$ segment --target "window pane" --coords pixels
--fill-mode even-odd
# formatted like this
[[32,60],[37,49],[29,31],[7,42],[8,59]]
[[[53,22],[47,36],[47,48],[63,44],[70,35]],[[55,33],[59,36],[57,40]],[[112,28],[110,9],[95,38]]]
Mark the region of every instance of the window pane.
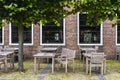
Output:
[[117,25],[117,42],[119,45],[120,41],[120,25]]
[[13,24],[12,23],[11,29],[11,33],[12,41],[10,42],[14,43],[18,43],[18,27]]
[[[30,28],[26,28],[24,25],[23,38],[24,43],[32,43],[32,37],[31,34],[32,36],[31,31],[31,26]],[[12,43],[18,43],[18,27],[13,24],[12,25],[11,29],[12,39]]]
[[0,27],[0,43],[2,43],[2,29]]
[[87,44],[85,43],[89,44],[96,43],[96,44],[100,43],[100,36],[101,38],[100,33],[100,26],[95,26],[97,25],[91,26],[87,25],[86,23],[87,15],[85,14],[80,14],[79,17],[79,43],[82,44]]
[[32,43],[32,39],[31,35],[32,37],[32,32],[31,27],[29,28],[24,27],[24,30],[23,35],[24,33],[23,40],[24,38],[24,43]]
[[57,26],[53,23],[48,23],[43,26],[42,27],[42,43],[48,43],[46,44],[57,43],[63,43],[63,20],[60,21],[60,26]]

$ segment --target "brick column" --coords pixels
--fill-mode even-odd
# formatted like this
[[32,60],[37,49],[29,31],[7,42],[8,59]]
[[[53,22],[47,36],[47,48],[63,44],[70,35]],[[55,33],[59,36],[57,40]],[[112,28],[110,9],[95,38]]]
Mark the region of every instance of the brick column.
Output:
[[104,26],[103,29],[103,47],[104,51],[107,56],[107,58],[114,58],[115,56],[115,50],[116,42],[115,44],[116,36],[116,27],[112,27],[112,24],[114,24],[114,21],[112,21],[106,20],[103,25]]

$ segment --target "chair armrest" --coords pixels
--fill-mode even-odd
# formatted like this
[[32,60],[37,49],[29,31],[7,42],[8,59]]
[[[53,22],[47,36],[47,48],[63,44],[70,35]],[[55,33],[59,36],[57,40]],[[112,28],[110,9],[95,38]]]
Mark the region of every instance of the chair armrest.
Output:
[[67,58],[67,56],[65,55],[61,55],[57,57],[61,58]]

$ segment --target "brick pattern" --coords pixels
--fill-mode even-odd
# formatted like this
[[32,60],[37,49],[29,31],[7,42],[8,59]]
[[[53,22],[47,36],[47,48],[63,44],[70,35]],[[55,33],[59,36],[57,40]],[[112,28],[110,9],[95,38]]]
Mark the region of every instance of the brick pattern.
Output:
[[104,25],[103,32],[103,45],[104,51],[106,54],[108,58],[114,58],[115,56],[115,50],[116,42],[115,44],[116,36],[116,28],[111,26],[113,25],[111,24],[114,24],[114,21],[111,21],[107,20],[105,21],[103,27]]
[[[77,40],[78,40],[77,37],[77,15],[72,15],[68,16],[65,20],[65,47],[72,49],[75,49],[77,52],[76,56],[77,55],[81,54],[80,53],[80,51],[78,47]],[[115,36],[116,34],[115,27],[112,27],[112,23],[114,23],[114,21],[110,21],[106,20],[103,24],[104,28],[103,26],[103,44],[102,46],[104,51],[108,58],[114,58],[115,56],[115,46],[116,46],[115,42],[116,36]],[[25,58],[33,58],[33,56],[32,55],[36,53],[37,49],[37,46],[41,45],[40,44],[40,26],[38,25],[34,25],[33,32],[33,45],[24,45],[24,50]],[[9,45],[9,25],[6,25],[4,31],[5,31],[4,38],[4,45]],[[15,47],[19,47],[17,46],[12,46]]]

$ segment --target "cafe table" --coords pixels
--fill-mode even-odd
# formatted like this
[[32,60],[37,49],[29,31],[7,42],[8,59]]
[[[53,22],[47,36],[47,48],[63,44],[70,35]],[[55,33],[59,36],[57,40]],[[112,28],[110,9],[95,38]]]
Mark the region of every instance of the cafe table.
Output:
[[37,69],[37,65],[36,67],[37,63],[37,59],[40,60],[38,59],[45,58],[52,58],[52,73],[54,73],[54,62],[55,54],[57,53],[49,53],[42,52],[38,53],[34,55],[33,54],[34,60],[34,72],[36,75]]
[[8,68],[7,64],[9,63],[7,62],[10,57],[12,60],[12,66],[14,69],[14,52],[12,51],[0,51],[0,57],[4,58],[5,62],[5,72],[7,72]]
[[[86,74],[88,74],[89,61],[90,61],[92,54],[84,53],[83,56],[84,56],[86,60],[85,64],[86,64],[85,68],[86,66]],[[106,55],[104,53],[104,59],[103,63],[104,71],[104,75],[106,72]],[[98,54],[99,54],[99,53],[98,52]]]

